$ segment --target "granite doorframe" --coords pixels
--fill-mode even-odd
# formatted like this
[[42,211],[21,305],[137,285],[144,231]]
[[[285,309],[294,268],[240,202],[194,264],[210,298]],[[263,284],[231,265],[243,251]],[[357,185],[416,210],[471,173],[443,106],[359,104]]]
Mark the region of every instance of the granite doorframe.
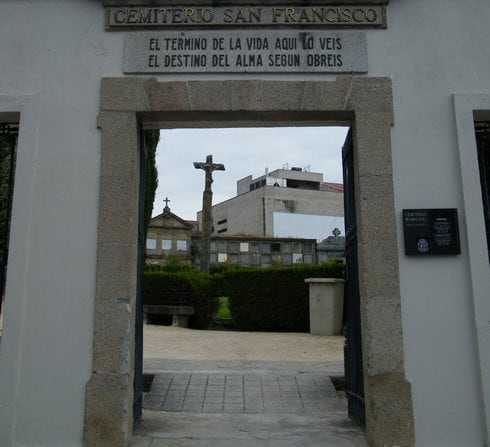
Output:
[[139,123],[180,127],[195,125],[209,127],[303,124],[308,125],[343,123],[352,125],[355,162],[356,208],[358,223],[358,246],[366,415],[366,433],[372,446],[415,446],[411,387],[405,376],[393,183],[391,148],[391,128],[394,122],[392,87],[390,78],[342,76],[328,81],[235,80],[221,81],[159,81],[155,78],[135,77],[102,78],[99,126],[102,132],[97,263],[92,376],[87,385],[84,430],[84,446],[124,446],[129,444],[132,434],[132,423],[134,332],[138,232],[139,146]]

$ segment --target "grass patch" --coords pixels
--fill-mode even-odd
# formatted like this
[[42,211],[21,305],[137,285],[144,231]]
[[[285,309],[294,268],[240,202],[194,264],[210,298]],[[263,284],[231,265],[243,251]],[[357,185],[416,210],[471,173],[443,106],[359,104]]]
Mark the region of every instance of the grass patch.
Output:
[[222,320],[231,320],[232,317],[229,305],[229,301],[228,297],[219,297],[219,303],[217,311],[214,316],[215,319]]

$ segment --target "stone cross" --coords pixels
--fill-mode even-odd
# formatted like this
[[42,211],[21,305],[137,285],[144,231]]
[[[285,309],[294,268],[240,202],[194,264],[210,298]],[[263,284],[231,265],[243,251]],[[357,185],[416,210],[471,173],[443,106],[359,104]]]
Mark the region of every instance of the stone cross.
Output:
[[170,198],[169,200],[167,196],[163,201],[165,202],[164,212],[166,211],[170,211],[170,208],[168,206],[169,201],[170,203]]
[[338,244],[339,242],[338,238],[341,233],[341,231],[337,228],[335,228],[332,232],[334,236],[334,244]]
[[211,154],[206,157],[206,162],[194,162],[194,167],[197,169],[201,169],[205,171],[205,188],[203,194],[202,225],[202,239],[201,262],[201,271],[205,273],[209,273],[209,268],[210,246],[212,227],[212,217],[211,213],[212,201],[212,193],[211,186],[213,181],[212,172],[218,170],[224,171],[225,169],[224,164],[217,164],[213,163],[213,158]]

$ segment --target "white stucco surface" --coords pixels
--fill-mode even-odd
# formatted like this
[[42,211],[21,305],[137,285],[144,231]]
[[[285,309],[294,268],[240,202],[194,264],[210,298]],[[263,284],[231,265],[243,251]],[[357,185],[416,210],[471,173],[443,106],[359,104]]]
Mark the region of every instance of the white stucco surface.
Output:
[[[0,2],[1,31],[0,46],[0,111],[21,111],[21,122],[16,173],[4,325],[0,355],[0,446],[79,446],[81,441],[85,385],[91,370],[97,222],[99,148],[100,144],[96,123],[104,50],[102,38],[103,10],[99,2],[33,1],[5,1]],[[19,108],[15,105],[26,95],[29,99]]]
[[[104,76],[122,76],[123,32],[104,32],[104,12],[99,0],[1,0],[0,9],[0,121],[3,112],[19,112],[21,119],[3,333],[0,350],[0,446],[81,446],[85,385],[91,373],[94,295],[95,287],[100,142],[96,122],[99,105],[100,79]],[[412,386],[417,446],[481,446],[488,442],[488,399],[489,325],[476,315],[488,315],[489,303],[482,298],[490,277],[488,261],[475,254],[485,242],[482,225],[466,225],[479,217],[465,215],[479,209],[477,183],[464,181],[476,167],[460,164],[466,152],[476,150],[467,137],[458,139],[453,94],[474,93],[490,94],[489,6],[486,0],[409,0],[392,0],[388,6],[388,30],[367,30],[369,76],[388,76],[393,82],[395,122],[392,132],[393,166],[399,247],[399,258],[406,371]],[[404,256],[401,210],[405,208],[446,208],[459,209],[462,254],[457,256],[416,258]],[[236,79],[247,75],[161,75],[158,79]],[[247,78],[302,79],[304,75],[252,75]],[[333,79],[333,75],[307,75],[309,79]]]

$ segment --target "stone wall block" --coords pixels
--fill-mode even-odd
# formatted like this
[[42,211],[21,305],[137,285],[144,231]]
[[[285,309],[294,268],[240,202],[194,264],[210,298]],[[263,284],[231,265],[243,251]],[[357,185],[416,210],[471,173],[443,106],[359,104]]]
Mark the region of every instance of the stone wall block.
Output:
[[302,111],[337,111],[344,110],[345,104],[345,100],[350,84],[350,77],[338,77],[335,81],[327,82],[321,82],[309,81],[305,82],[304,93],[302,101]]
[[359,176],[370,175],[391,176],[393,170],[391,152],[391,121],[390,114],[384,112],[380,113],[356,112],[356,119],[354,129],[356,136],[355,140],[359,146],[354,146],[355,154],[355,162]]
[[158,111],[168,112],[187,111],[191,110],[190,95],[189,97],[188,84],[185,82],[167,82],[163,83],[153,79],[146,81],[144,85],[148,100],[151,110]]
[[305,81],[290,81],[284,82],[266,81],[262,81],[261,92],[261,111],[285,112],[296,111],[301,111],[302,107],[305,85]]
[[[400,306],[396,297],[390,296],[374,296],[376,297],[367,298],[362,301],[362,307],[364,330],[367,335],[363,338],[363,361],[366,375],[375,375],[390,372],[404,373],[404,366],[402,342],[403,337]],[[379,324],[382,317],[384,324]]]
[[236,81],[231,84],[231,106],[233,111],[250,111],[254,112],[260,110],[261,98],[260,92],[262,87],[262,82],[258,80],[245,80],[243,81]]
[[[131,304],[123,302],[104,300],[98,303],[97,311],[95,318],[94,334],[101,342],[94,344],[93,364],[92,369],[98,373],[109,373],[130,374],[133,365],[135,332],[134,334],[134,312],[131,312]],[[106,317],[110,314],[110,318]]]
[[232,81],[190,81],[187,83],[190,102],[191,111],[227,112],[232,110]]
[[361,295],[366,298],[370,298],[376,296],[399,296],[399,274],[397,250],[397,246],[395,241],[367,241],[359,244],[358,256],[359,266],[359,284]]
[[139,221],[138,216],[139,188],[139,180],[135,177],[130,177],[115,175],[101,177],[100,186],[99,233],[98,237],[100,242],[122,242],[131,243],[137,238]]
[[348,94],[346,98],[346,108],[350,110],[356,110],[356,112],[361,112],[365,111],[370,113],[381,112],[385,112],[389,114],[391,123],[393,123],[393,107],[391,79],[387,78],[373,78],[351,77],[350,86]]
[[127,445],[131,435],[132,419],[132,403],[133,397],[132,376],[125,374],[93,374],[86,388],[86,399],[85,422],[83,437],[83,447],[123,447]]
[[405,380],[403,374],[394,373],[365,377],[365,393],[368,397],[366,409],[366,429],[369,443],[373,447],[415,447],[415,438],[413,420],[413,412],[411,396],[411,384]]
[[102,132],[101,176],[114,175],[126,175],[139,177],[139,161],[140,157],[139,148],[138,127],[137,118],[135,113],[121,112],[102,112],[98,118],[98,125]]
[[[133,300],[136,294],[137,266],[137,258],[138,250],[136,242],[132,244],[122,243],[105,243],[99,242],[98,256],[97,261],[96,296],[96,315],[98,312],[98,306],[101,305],[103,300],[109,300],[113,303],[117,301],[129,303]],[[108,321],[112,318],[111,312],[107,314],[101,313]]]
[[358,209],[357,213],[360,217],[358,220],[358,235],[359,239],[369,241],[396,241],[397,239],[393,193],[393,182],[391,176],[365,176],[358,178],[357,197],[357,205]]
[[146,93],[144,87],[145,78],[127,77],[120,77],[116,78],[102,78],[101,83],[101,88],[100,109],[103,111],[145,111],[149,110]]

